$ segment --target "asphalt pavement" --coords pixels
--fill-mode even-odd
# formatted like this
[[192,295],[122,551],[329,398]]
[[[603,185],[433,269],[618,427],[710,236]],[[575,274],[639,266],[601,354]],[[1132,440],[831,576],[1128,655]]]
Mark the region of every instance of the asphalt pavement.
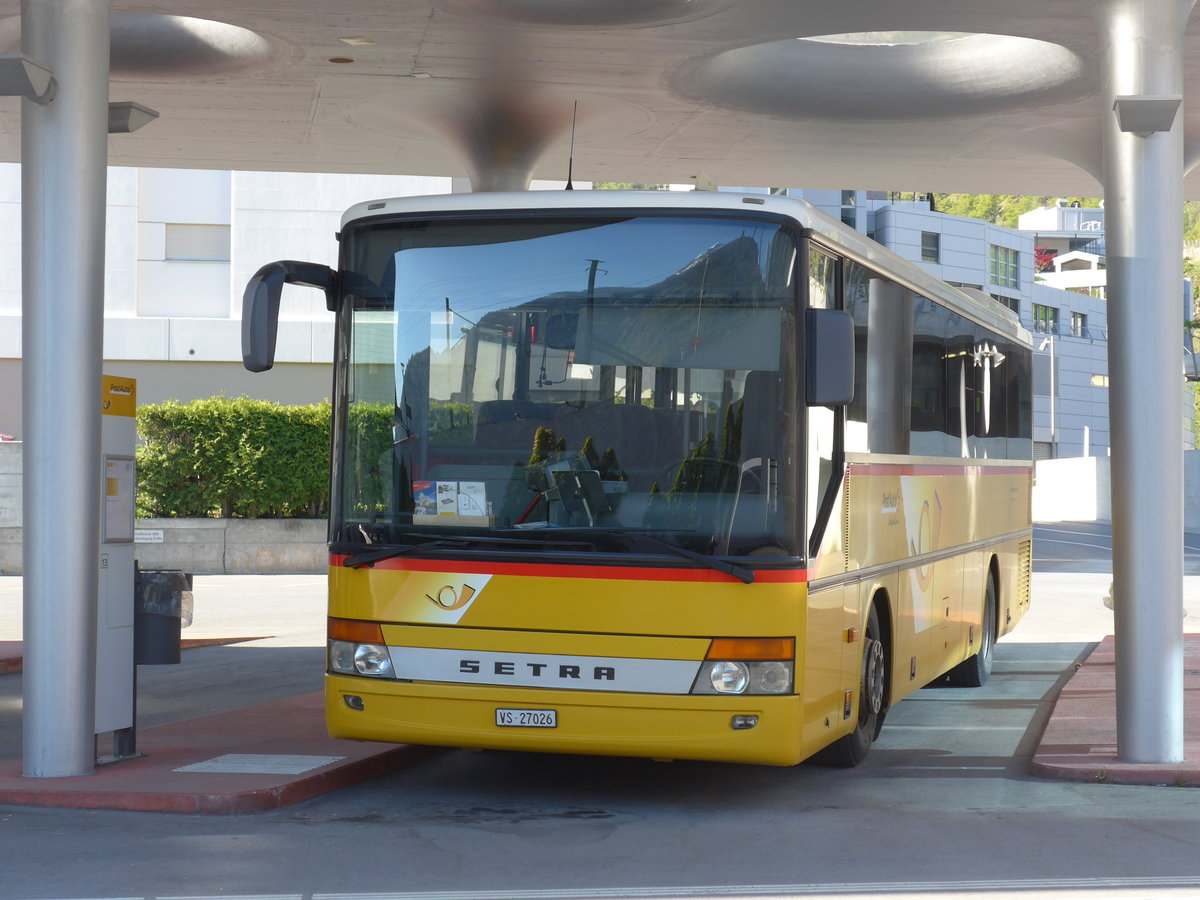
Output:
[[[1179,767],[1127,785],[1110,762],[1112,713],[1111,658],[1104,655],[1113,615],[1102,603],[1111,577],[1097,556],[1105,538],[1093,528],[1065,525],[1037,530],[1032,609],[1015,631],[998,643],[992,681],[981,689],[927,688],[895,707],[866,764],[850,772],[807,765],[789,769],[441,751],[333,741],[324,736],[320,708],[326,590],[323,577],[219,576],[196,578],[196,623],[183,634],[198,643],[178,665],[139,667],[138,740],[147,756],[74,779],[27,779],[19,776],[21,674],[0,676],[0,783],[0,898],[265,896],[398,898],[836,896],[980,897],[1007,890],[1027,896],[1196,896],[1200,891],[1200,794],[1179,786],[1198,783]],[[0,641],[19,639],[20,579],[0,577]],[[1069,777],[1034,774],[1047,747],[1060,756],[1084,749]],[[1185,577],[1186,631],[1200,633],[1200,576]],[[1056,720],[1074,729],[1055,737]]]

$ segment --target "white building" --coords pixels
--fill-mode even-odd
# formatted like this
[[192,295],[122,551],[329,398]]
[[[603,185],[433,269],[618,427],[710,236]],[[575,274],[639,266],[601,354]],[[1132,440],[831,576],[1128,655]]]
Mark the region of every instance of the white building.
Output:
[[[331,396],[333,320],[319,292],[285,286],[276,367],[270,372],[252,376],[241,365],[240,308],[243,286],[260,265],[283,257],[336,264],[336,233],[344,209],[360,201],[384,197],[450,192],[450,178],[109,168],[103,353],[105,373],[137,378],[140,404],[193,399],[223,393],[232,397],[244,394],[289,403],[312,403]],[[0,288],[0,432],[21,438],[21,197],[19,165],[0,164],[0,263],[10,274]]]
[[[789,194],[800,197],[879,241],[897,254],[922,265],[947,282],[980,289],[1012,308],[1034,336],[1034,458],[1104,456],[1109,453],[1106,271],[1104,267],[1104,209],[1074,206],[1064,201],[1023,214],[1015,231],[974,219],[934,212],[927,201],[891,201],[884,192],[791,190]],[[1195,448],[1193,399],[1182,380],[1183,321],[1190,316],[1190,284],[1181,284],[1181,430],[1186,450]],[[1034,273],[1035,247],[1055,250],[1054,271]]]

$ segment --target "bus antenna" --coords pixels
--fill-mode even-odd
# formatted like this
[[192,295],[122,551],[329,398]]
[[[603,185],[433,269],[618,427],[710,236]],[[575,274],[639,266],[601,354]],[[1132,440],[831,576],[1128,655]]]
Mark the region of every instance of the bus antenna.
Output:
[[568,175],[565,190],[573,190],[572,176],[573,164],[573,153],[575,134],[575,130],[578,102],[576,99],[573,104],[572,122],[570,144],[568,162]]

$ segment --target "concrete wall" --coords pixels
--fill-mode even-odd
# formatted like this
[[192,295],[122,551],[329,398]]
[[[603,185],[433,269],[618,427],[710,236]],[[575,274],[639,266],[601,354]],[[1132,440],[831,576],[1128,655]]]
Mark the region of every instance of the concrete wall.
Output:
[[1033,518],[1035,522],[1079,521],[1084,522],[1111,522],[1111,475],[1110,458],[1093,456],[1042,460],[1035,463],[1035,482],[1033,494]]
[[[322,574],[327,571],[326,520],[171,519],[137,520],[136,527],[139,532],[162,533],[162,540],[135,543],[135,556],[143,569],[178,569],[195,574]],[[21,575],[23,570],[20,526],[0,526],[0,575]]]
[[1185,531],[1194,532],[1200,532],[1200,450],[1184,452],[1184,523]]
[[[1080,521],[1111,522],[1111,473],[1109,457],[1082,457],[1037,461],[1036,466],[1035,485],[1033,495],[1033,519],[1040,522]],[[1184,530],[1200,533],[1200,449],[1184,452]]]
[[137,533],[162,533],[162,542],[139,541],[136,546],[136,557],[141,567],[179,569],[196,574],[323,574],[327,569],[327,521],[311,519],[257,520],[248,519],[139,519],[136,524]]

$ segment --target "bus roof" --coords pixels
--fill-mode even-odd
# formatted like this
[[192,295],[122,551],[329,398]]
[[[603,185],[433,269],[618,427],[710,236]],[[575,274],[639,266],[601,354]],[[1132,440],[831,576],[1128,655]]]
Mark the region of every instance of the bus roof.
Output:
[[964,291],[948,285],[925,270],[800,199],[774,195],[725,191],[660,191],[560,190],[554,191],[488,192],[417,196],[362,202],[348,209],[342,217],[342,230],[360,220],[444,213],[546,212],[555,213],[628,210],[770,214],[794,220],[798,226],[811,232],[819,242],[897,280],[922,296],[929,297],[997,332],[1031,345],[1033,339],[1012,310],[978,290]]

